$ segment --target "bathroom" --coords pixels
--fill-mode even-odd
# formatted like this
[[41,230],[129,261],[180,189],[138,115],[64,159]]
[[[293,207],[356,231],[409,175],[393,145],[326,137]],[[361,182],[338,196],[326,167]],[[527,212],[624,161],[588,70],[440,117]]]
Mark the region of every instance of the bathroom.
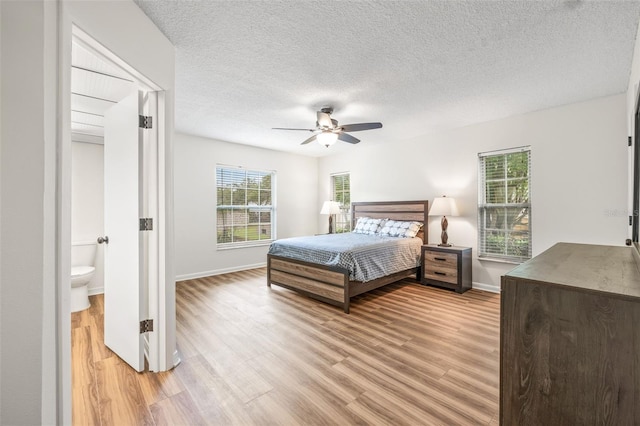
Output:
[[131,92],[135,87],[130,75],[120,67],[99,54],[87,44],[87,37],[82,40],[74,37],[72,45],[71,90],[71,237],[72,244],[71,263],[71,312],[81,311],[89,307],[88,296],[104,293],[104,261],[105,249],[104,244],[97,244],[98,238],[105,236],[105,153],[104,149],[105,129],[105,113]]
[[[100,137],[73,133],[71,146],[72,172],[71,212],[72,250],[72,275],[79,272],[90,280],[85,288],[72,288],[71,301],[71,307],[72,313],[88,308],[85,291],[89,296],[104,293],[104,246],[96,243],[97,238],[103,234],[104,226],[104,146]],[[87,273],[91,270],[87,269],[78,271],[77,267],[91,267],[95,268],[92,277]]]

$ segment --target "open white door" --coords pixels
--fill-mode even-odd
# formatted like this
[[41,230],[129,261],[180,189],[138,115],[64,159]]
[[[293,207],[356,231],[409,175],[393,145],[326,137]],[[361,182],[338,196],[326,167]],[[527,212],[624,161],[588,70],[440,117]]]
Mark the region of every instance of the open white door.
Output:
[[139,122],[141,107],[142,93],[135,91],[105,112],[104,165],[105,238],[108,237],[108,242],[105,246],[104,313],[104,344],[137,371],[144,371],[144,355],[143,336],[140,332],[140,322],[146,312],[141,263],[142,257],[142,239],[140,229],[140,215],[142,203],[142,183],[140,167],[142,138]]

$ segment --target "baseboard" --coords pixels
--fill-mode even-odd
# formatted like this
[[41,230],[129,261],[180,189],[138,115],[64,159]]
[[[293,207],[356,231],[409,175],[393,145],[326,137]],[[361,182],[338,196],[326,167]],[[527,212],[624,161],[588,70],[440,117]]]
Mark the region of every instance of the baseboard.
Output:
[[181,361],[181,357],[179,352],[177,348],[174,352],[173,357],[173,367],[175,367],[179,365]]
[[500,293],[500,287],[498,286],[485,284],[483,283],[473,282],[472,284],[472,288],[474,289],[495,293]]
[[176,281],[182,281],[201,278],[211,276],[224,274],[260,268],[267,266],[266,262],[250,265],[245,265],[231,268],[227,268],[209,271],[197,272],[199,273],[185,274],[176,276]]
[[104,287],[95,287],[93,288],[89,288],[88,291],[88,295],[91,296],[104,293]]

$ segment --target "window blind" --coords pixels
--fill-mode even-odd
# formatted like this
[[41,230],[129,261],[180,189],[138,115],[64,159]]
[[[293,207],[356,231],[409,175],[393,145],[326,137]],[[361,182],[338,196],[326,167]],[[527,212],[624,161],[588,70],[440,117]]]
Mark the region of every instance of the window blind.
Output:
[[479,241],[479,257],[506,261],[521,262],[531,258],[531,185],[530,181],[531,161],[531,147],[519,147],[511,149],[481,153],[479,155],[478,227]]
[[217,244],[222,247],[228,247],[242,245],[266,244],[271,242],[275,237],[274,227],[275,221],[274,193],[275,171],[248,170],[239,167],[216,165],[216,218]]

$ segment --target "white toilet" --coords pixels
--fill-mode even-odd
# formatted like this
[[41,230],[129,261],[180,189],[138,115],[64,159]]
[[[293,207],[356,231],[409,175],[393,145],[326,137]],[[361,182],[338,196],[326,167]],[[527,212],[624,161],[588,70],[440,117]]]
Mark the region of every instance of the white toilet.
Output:
[[72,244],[71,261],[71,298],[70,302],[71,308],[71,312],[77,312],[86,309],[90,307],[90,302],[88,296],[88,285],[95,273],[95,268],[96,242],[77,242]]

